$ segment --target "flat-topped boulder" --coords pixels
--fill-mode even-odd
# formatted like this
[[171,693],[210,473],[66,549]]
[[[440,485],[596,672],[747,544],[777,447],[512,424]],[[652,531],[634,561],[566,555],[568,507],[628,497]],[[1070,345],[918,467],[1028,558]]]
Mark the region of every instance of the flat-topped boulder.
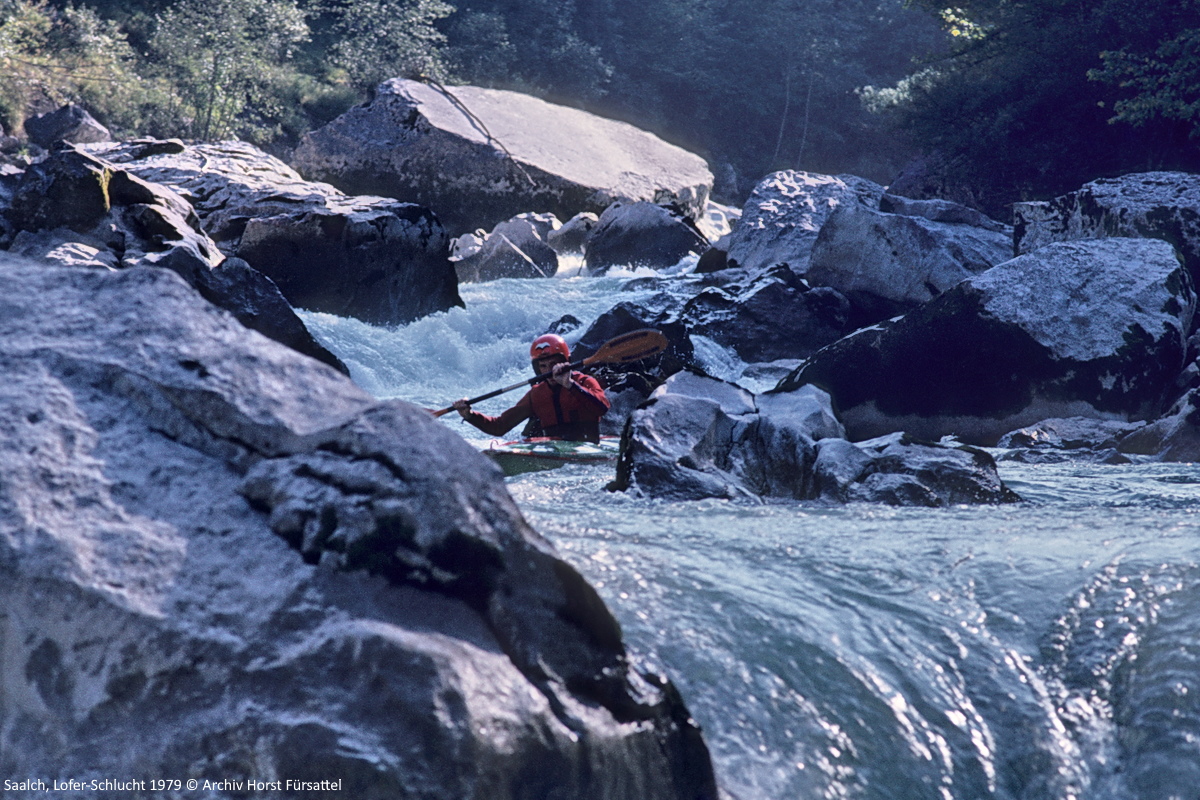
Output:
[[[166,269],[134,268],[118,271],[19,263],[0,253],[0,498],[0,602],[4,609],[0,710],[6,774],[54,778],[172,776],[215,782],[278,779],[341,781],[341,794],[354,798],[441,797],[475,800],[557,793],[579,799],[717,800],[707,749],[678,694],[666,679],[643,670],[599,596],[520,515],[494,465],[424,410],[399,401],[376,401],[339,373],[241,327]],[[267,800],[296,796],[281,786],[253,793]]]
[[349,196],[329,185],[306,181],[286,164],[244,141],[186,145],[180,141],[148,141],[88,145],[87,150],[146,180],[170,187],[190,202],[203,227],[226,255],[240,257],[273,280],[294,307],[359,318],[376,324],[397,324],[461,305],[454,268],[449,259],[449,238],[436,216],[427,208],[382,197]]
[[468,86],[441,87],[402,78],[380,84],[372,101],[354,108],[315,132],[305,134],[291,162],[306,177],[334,184],[347,193],[381,195],[433,208],[453,236],[494,225],[523,212],[551,212],[564,221],[583,211],[599,214],[614,201],[676,202],[694,216],[701,215],[714,179],[704,159],[633,126],[515,92]]
[[1186,343],[1196,303],[1193,287],[1172,246],[1160,240],[1116,238],[1051,244],[968,279],[906,315],[854,333],[821,350],[779,384],[785,392],[812,383],[830,392],[853,441],[904,430],[930,441],[952,434],[969,443],[992,445],[1004,434],[1051,417],[1088,417],[1129,422],[1156,418],[1170,400],[1186,358]]

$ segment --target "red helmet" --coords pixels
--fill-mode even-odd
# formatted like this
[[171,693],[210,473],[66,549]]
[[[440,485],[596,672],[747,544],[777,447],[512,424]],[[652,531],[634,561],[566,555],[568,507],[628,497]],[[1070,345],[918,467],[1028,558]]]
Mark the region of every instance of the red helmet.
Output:
[[557,354],[569,361],[570,356],[569,346],[561,336],[548,333],[537,337],[531,344],[530,353],[531,361]]

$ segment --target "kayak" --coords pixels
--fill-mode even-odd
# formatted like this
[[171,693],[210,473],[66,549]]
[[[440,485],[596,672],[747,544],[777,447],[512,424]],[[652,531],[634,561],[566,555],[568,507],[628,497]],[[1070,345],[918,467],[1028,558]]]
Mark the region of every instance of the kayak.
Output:
[[598,443],[560,440],[542,437],[509,441],[494,440],[483,444],[482,451],[496,462],[508,477],[528,472],[558,468],[572,463],[595,464],[615,462],[619,453],[620,437],[604,435]]

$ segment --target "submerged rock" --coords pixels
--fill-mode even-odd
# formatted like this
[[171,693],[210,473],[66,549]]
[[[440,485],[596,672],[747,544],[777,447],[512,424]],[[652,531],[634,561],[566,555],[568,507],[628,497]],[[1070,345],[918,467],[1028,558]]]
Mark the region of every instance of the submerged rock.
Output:
[[306,134],[294,154],[293,165],[308,177],[329,182],[352,194],[377,194],[433,208],[453,235],[489,227],[525,211],[551,212],[563,220],[582,212],[600,213],[614,201],[676,202],[694,216],[701,213],[712,185],[712,175],[703,159],[635,127],[515,92],[468,86],[441,87],[410,80],[394,79],[379,85],[371,103],[356,107],[317,131]]
[[189,200],[204,227],[225,254],[241,258],[274,281],[292,306],[357,318],[377,324],[398,324],[461,305],[454,268],[448,257],[449,240],[439,220],[429,209],[380,197],[350,197],[328,185],[307,182],[283,162],[246,143],[232,142],[163,147],[163,143],[144,141],[92,146],[87,149],[141,177],[172,188]]
[[649,401],[632,413],[622,441],[622,451],[612,489],[633,491],[639,495],[679,500],[768,496],[834,502],[876,502],[898,505],[940,506],[949,504],[1010,502],[1019,499],[999,478],[993,458],[982,450],[956,445],[920,442],[902,433],[857,445],[846,440],[827,393],[809,385],[794,392],[755,395],[736,385],[692,372],[679,372],[655,391]]
[[1172,247],[1164,242],[1140,239],[1109,239],[1053,244],[1007,262],[963,282],[901,318],[858,331],[819,352],[778,385],[785,392],[812,383],[832,393],[851,440],[867,439],[901,430],[932,441],[950,434],[973,444],[992,445],[1006,432],[1052,417],[1083,416],[1124,421],[1154,419],[1160,412],[1183,365],[1196,299],[1192,285]]
[[[591,587],[525,523],[493,465],[422,410],[401,402],[377,402],[336,372],[248,331],[165,270],[137,268],[116,272],[14,263],[0,259],[0,460],[0,600],[4,608],[0,710],[5,774],[65,779],[83,776],[176,776],[215,781],[255,779],[342,780],[341,791],[354,798],[564,796],[575,798],[716,799],[711,766],[698,731],[670,683],[639,671],[624,649],[617,624]],[[279,799],[294,793],[268,789],[260,796]]]
[[1144,423],[1130,423],[1081,417],[1048,419],[1006,434],[995,445],[1008,451],[1000,456],[1001,460],[1031,463],[1053,463],[1072,460],[1112,463],[1128,463],[1129,459],[1116,450],[1124,438],[1144,427]]

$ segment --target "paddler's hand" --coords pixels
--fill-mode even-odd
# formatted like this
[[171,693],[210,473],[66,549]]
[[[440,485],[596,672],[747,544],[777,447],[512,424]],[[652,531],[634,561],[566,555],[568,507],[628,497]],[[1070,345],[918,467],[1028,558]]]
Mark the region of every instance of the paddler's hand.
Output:
[[452,403],[452,408],[458,412],[463,419],[467,419],[472,412],[467,398],[463,398]]
[[572,366],[568,363],[560,363],[553,366],[552,371],[552,375],[551,379],[564,387],[569,387],[571,383],[571,376]]

